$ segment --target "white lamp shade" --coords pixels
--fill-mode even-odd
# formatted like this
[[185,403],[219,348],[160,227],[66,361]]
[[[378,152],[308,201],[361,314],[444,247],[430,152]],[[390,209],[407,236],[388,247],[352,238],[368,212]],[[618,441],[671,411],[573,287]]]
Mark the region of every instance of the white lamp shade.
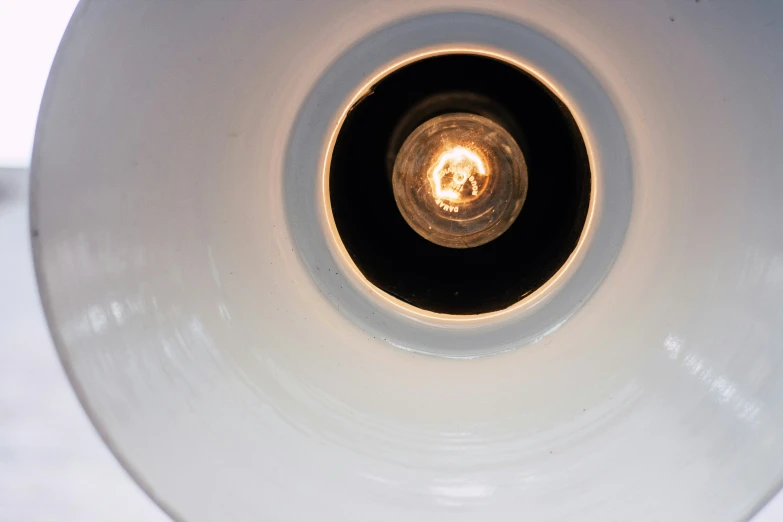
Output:
[[[304,2],[167,0],[146,3],[82,1],[58,51],[45,94],[33,152],[31,230],[39,286],[53,338],[84,407],[116,455],[145,490],[175,519],[189,522],[271,520],[386,521],[741,520],[753,515],[783,481],[783,97],[783,2],[416,0],[313,0]],[[487,54],[515,63],[547,84],[573,112],[588,145],[594,185],[588,224],[576,253],[550,283],[508,311],[462,319],[419,311],[370,286],[347,256],[331,221],[325,177],[332,138],[346,110],[385,72],[424,55],[453,52]]]

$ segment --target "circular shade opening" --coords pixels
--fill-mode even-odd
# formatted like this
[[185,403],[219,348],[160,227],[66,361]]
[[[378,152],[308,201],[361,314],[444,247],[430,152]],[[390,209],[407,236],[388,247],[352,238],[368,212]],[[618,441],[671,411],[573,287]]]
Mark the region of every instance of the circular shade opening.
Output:
[[[329,197],[336,228],[351,259],[371,284],[411,305],[434,312],[459,315],[485,314],[510,307],[540,287],[557,272],[575,249],[585,223],[589,205],[591,176],[585,143],[570,111],[545,85],[518,67],[497,59],[471,54],[450,54],[420,60],[396,70],[379,81],[349,111],[335,140],[329,171]],[[403,215],[399,187],[396,201],[393,186],[395,168],[417,154],[434,159],[424,162],[424,178],[437,166],[443,151],[426,154],[427,143],[416,140],[417,133],[446,119],[462,131],[475,124],[465,150],[478,152],[480,159],[510,173],[497,191],[507,195],[490,207],[506,217],[491,223],[502,222],[502,231],[495,227],[492,236],[475,242],[470,230],[458,229],[446,240],[430,237]],[[472,156],[454,154],[449,176],[454,177]],[[438,220],[437,209],[424,208],[425,228]],[[441,199],[440,215],[459,214],[450,209],[459,206]],[[443,144],[444,129],[434,130],[433,144]],[[468,197],[473,192],[469,174],[465,185],[458,185]],[[473,172],[477,194],[483,187],[479,171]],[[421,190],[436,190],[430,181]],[[510,152],[489,158],[506,147]],[[486,146],[476,148],[476,142],[484,140]],[[481,168],[473,160],[471,169]]]

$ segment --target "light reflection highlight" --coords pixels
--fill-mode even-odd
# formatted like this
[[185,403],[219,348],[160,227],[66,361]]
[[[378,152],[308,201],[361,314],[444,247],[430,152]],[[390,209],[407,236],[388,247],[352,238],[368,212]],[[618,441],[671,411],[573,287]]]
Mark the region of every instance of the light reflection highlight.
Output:
[[685,339],[671,333],[663,342],[664,347],[670,359],[677,361],[699,382],[706,387],[709,394],[720,404],[731,408],[737,418],[751,425],[756,425],[759,421],[758,417],[762,409],[762,405],[741,393],[737,384],[728,377],[709,364],[707,360],[695,352],[687,352],[683,350],[685,346]]

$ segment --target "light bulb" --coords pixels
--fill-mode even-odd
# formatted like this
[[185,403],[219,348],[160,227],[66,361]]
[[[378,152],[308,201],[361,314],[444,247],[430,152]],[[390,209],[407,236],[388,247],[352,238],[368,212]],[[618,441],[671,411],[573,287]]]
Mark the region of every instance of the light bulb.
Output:
[[523,154],[512,136],[502,127],[488,118],[468,113],[452,113],[430,119],[415,129],[405,141],[396,157],[393,170],[393,191],[397,205],[406,222],[421,236],[439,245],[454,248],[465,248],[479,246],[496,238],[508,229],[520,213],[527,193],[527,168]]

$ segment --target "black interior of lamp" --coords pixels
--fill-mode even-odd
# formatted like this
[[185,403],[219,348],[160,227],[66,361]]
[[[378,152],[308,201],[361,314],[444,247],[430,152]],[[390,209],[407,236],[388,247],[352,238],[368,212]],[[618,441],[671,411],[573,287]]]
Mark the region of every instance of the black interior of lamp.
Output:
[[[545,85],[520,69],[500,60],[469,54],[453,54],[419,60],[384,77],[348,113],[335,141],[329,172],[330,201],[337,230],[351,258],[367,279],[380,289],[419,308],[442,313],[465,315],[497,311],[511,306],[541,286],[558,271],[576,247],[587,217],[591,187],[590,167],[584,140],[569,110]],[[528,168],[528,193],[524,207],[513,225],[497,239],[478,247],[463,249],[444,248],[425,239],[408,226],[397,208],[392,190],[391,172],[396,154],[410,132],[432,117],[452,112],[469,112],[491,118],[509,131],[522,149]]]

